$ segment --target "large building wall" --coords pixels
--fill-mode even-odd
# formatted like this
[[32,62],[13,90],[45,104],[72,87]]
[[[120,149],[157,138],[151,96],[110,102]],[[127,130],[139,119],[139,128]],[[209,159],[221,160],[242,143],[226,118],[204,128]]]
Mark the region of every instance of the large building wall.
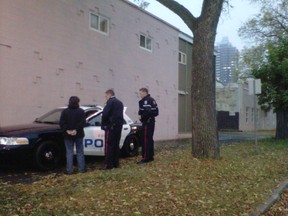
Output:
[[[137,121],[138,102],[139,98],[137,92],[140,87],[148,87],[153,97],[157,100],[160,111],[160,115],[157,119],[155,134],[155,139],[173,139],[178,137],[178,130],[178,30],[123,0],[25,0],[0,0],[0,108],[0,126],[18,123],[30,122],[36,117],[56,107],[65,105],[71,95],[79,95],[82,104],[95,104],[104,105],[104,91],[109,88],[114,88],[117,96],[128,108],[127,112],[133,119]],[[106,17],[109,21],[109,31],[108,35],[92,30],[89,23],[90,12]],[[144,34],[152,38],[152,52],[140,48],[140,34]]]
[[238,86],[229,85],[225,87],[220,87],[216,88],[216,110],[219,111],[227,111],[233,114],[237,112],[239,112],[239,104],[238,98],[239,98],[238,94],[239,90],[238,91]]
[[253,131],[255,126],[254,125],[254,114],[257,113],[257,119],[256,117],[257,125],[257,130],[274,130],[276,127],[276,120],[275,115],[272,111],[266,112],[262,110],[257,101],[257,96],[256,99],[256,113],[254,106],[254,95],[249,95],[248,85],[247,81],[242,83],[234,84],[231,83],[224,87],[220,87],[216,88],[216,107],[217,111],[222,111],[229,112],[229,117],[226,118],[228,122],[230,116],[232,120],[235,115],[239,113],[238,129],[244,131]]
[[178,80],[179,84],[179,93],[178,100],[179,106],[178,104],[179,109],[178,111],[179,119],[178,121],[179,133],[183,134],[187,133],[191,133],[192,128],[191,115],[191,90],[192,80],[191,75],[192,67],[191,69],[192,63],[192,43],[193,41],[188,39],[186,35],[180,35],[179,44],[179,51],[182,55],[182,61],[183,62],[179,61],[179,76]]
[[267,112],[262,110],[260,106],[258,104],[258,100],[256,96],[256,111],[255,113],[254,102],[254,95],[250,95],[249,92],[248,84],[249,83],[245,82],[239,85],[240,102],[239,100],[240,107],[240,111],[239,126],[241,130],[248,131],[254,130],[255,126],[254,125],[254,114],[257,113],[256,122],[256,126],[258,130],[275,130],[276,128],[276,117],[275,113],[271,110]]

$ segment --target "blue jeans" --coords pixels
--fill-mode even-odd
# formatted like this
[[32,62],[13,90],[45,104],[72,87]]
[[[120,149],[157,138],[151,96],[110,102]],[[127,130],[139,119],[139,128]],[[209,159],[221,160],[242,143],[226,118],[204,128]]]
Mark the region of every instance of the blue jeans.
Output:
[[73,157],[74,143],[76,146],[76,151],[78,170],[80,172],[84,172],[85,170],[85,162],[83,144],[83,138],[70,139],[66,138],[65,140],[66,154],[66,170],[68,173],[72,173],[73,171]]

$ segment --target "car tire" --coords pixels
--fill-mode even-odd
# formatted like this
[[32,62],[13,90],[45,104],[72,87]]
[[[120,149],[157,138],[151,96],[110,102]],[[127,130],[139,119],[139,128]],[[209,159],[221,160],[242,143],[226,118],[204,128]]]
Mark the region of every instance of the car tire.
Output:
[[124,157],[130,157],[137,156],[139,153],[139,149],[140,143],[139,138],[135,135],[129,135],[125,140],[124,144],[121,150]]
[[61,151],[59,145],[52,141],[45,141],[39,144],[35,152],[34,158],[34,162],[36,166],[39,170],[45,171],[52,170],[59,166],[61,161]]

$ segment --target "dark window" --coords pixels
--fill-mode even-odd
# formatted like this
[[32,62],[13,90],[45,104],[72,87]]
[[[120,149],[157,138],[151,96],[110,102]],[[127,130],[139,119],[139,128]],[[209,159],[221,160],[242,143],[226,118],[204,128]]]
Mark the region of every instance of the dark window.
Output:
[[141,34],[140,37],[140,47],[141,47],[150,51],[152,51],[152,40],[151,38]]
[[88,121],[88,123],[92,126],[101,126],[102,120],[102,114],[98,114],[100,115],[95,116]]

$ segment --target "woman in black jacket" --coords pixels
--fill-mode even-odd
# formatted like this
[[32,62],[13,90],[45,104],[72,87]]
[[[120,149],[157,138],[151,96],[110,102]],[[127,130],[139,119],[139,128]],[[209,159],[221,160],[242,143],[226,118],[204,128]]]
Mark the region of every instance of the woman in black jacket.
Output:
[[60,126],[63,131],[66,150],[66,174],[73,174],[73,157],[74,143],[76,146],[77,159],[78,171],[81,173],[85,172],[85,162],[83,145],[84,131],[84,126],[86,121],[85,116],[84,110],[79,107],[80,99],[76,96],[71,96],[69,100],[69,104],[67,108],[62,112],[60,119]]

